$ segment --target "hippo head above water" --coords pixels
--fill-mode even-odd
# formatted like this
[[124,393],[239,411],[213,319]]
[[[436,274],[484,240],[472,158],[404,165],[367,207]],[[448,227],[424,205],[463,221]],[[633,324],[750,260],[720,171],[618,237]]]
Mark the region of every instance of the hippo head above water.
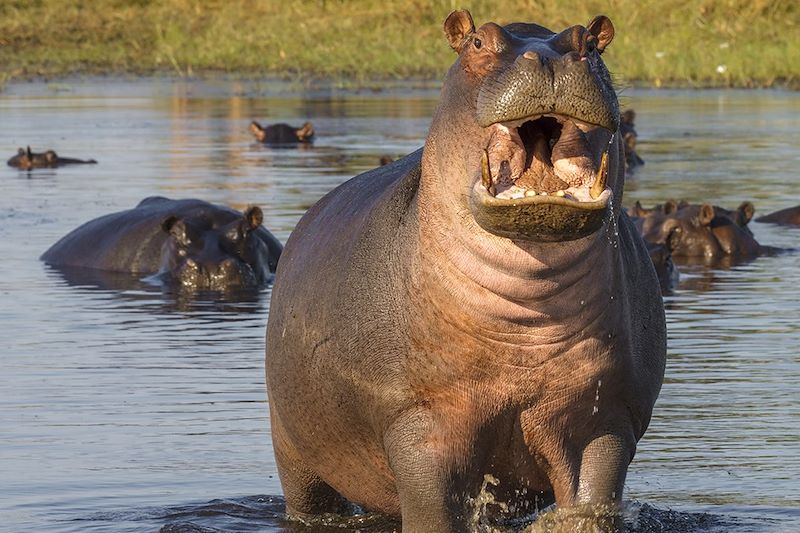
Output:
[[168,236],[162,246],[161,261],[158,277],[181,285],[209,289],[228,288],[234,286],[258,286],[270,275],[270,265],[262,259],[269,255],[265,244],[256,233],[263,220],[262,210],[257,205],[247,209],[241,218],[218,226],[218,220],[201,212],[187,216],[170,215],[163,220],[161,227]]
[[313,125],[309,122],[304,123],[299,129],[284,123],[273,124],[265,127],[256,121],[252,121],[249,127],[250,131],[258,142],[274,145],[289,145],[306,144],[312,142],[315,134]]
[[27,148],[19,148],[17,154],[7,161],[7,165],[23,170],[31,170],[37,168],[55,168],[59,166],[71,164],[94,164],[98,163],[94,159],[87,160],[59,157],[55,151],[50,150],[40,153],[33,153],[29,145]]
[[507,238],[549,242],[579,239],[600,229],[611,205],[619,205],[623,182],[621,146],[616,134],[619,124],[618,98],[600,55],[613,39],[614,27],[606,16],[597,16],[585,27],[576,25],[556,34],[536,24],[518,23],[502,26],[490,22],[476,29],[468,11],[454,11],[445,22],[445,32],[451,47],[460,55],[444,81],[441,104],[432,124],[426,148],[433,148],[438,168],[457,169],[456,179],[437,184],[458,203],[466,198],[476,222],[486,231]]

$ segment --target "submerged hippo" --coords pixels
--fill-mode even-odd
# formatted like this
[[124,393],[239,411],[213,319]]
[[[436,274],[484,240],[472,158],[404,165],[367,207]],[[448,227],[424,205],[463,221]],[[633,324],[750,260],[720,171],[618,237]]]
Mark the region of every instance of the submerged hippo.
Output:
[[301,143],[312,143],[314,136],[314,130],[313,125],[309,122],[304,123],[302,127],[296,128],[284,123],[273,124],[263,128],[257,121],[252,121],[249,128],[252,133],[258,142],[268,144],[287,145]]
[[777,211],[763,216],[756,219],[758,222],[762,222],[786,225],[793,225],[800,226],[800,206],[796,206]]
[[65,165],[74,164],[94,164],[98,163],[94,159],[84,160],[60,157],[55,151],[50,150],[40,153],[33,153],[29,145],[26,149],[19,148],[18,153],[7,161],[7,165],[23,170],[30,170],[36,168],[54,168]]
[[646,429],[663,380],[666,341],[665,320],[659,285],[644,242],[620,206],[624,182],[624,158],[616,93],[600,55],[615,36],[612,24],[604,15],[556,34],[534,23],[485,24],[476,30],[468,11],[455,11],[444,22],[446,37],[459,57],[448,72],[424,148],[390,164],[359,175],[330,192],[304,215],[289,239],[277,270],[267,330],[266,371],[273,444],[289,515],[302,516],[349,512],[351,505],[401,518],[404,532],[461,532],[470,530],[471,500],[488,480],[497,479],[493,497],[523,515],[554,500],[568,532],[589,512],[604,530],[614,529],[628,466]]
[[125,272],[143,275],[155,274],[164,282],[205,289],[221,290],[229,287],[258,286],[266,283],[275,270],[282,248],[280,243],[271,233],[261,226],[263,215],[259,207],[250,207],[244,213],[196,199],[172,200],[161,197],[149,197],[140,202],[135,208],[103,216],[85,223],[62,238],[40,257],[45,263],[61,267],[77,267],[114,272]]
[[637,167],[645,164],[644,160],[639,156],[636,150],[638,135],[636,131],[634,122],[636,115],[634,109],[628,109],[621,114],[620,123],[620,134],[623,140],[625,151],[626,170],[632,171]]

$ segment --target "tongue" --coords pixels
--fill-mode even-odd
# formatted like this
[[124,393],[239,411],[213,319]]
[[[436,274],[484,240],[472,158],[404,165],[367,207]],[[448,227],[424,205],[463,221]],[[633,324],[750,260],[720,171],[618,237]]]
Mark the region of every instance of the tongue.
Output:
[[551,162],[551,157],[549,143],[548,139],[541,133],[536,133],[531,148],[531,161],[530,168],[516,181],[516,185],[531,190],[539,192],[553,192],[567,188],[568,184],[557,177]]

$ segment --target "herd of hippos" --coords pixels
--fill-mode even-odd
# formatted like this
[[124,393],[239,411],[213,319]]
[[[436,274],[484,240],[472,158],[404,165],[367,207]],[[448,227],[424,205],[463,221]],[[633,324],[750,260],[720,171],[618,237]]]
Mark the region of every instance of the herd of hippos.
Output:
[[[662,295],[675,281],[674,263],[752,257],[778,251],[758,243],[748,227],[755,208],[747,201],[733,211],[718,206],[670,200],[649,209],[638,204],[620,213],[625,175],[639,165],[633,111],[620,112],[616,91],[601,56],[615,37],[611,20],[601,15],[557,33],[533,23],[475,25],[468,10],[452,11],[444,23],[445,38],[457,57],[443,80],[440,101],[423,148],[351,179],[329,192],[303,215],[284,247],[262,226],[263,214],[255,205],[243,213],[197,200],[144,199],[137,207],[89,221],[61,239],[41,256],[47,264],[160,276],[166,282],[221,290],[232,285],[263,285],[274,277],[266,337],[266,377],[272,442],[288,515],[304,519],[367,510],[402,519],[404,533],[455,533],[475,529],[475,499],[486,489],[498,503],[482,510],[491,519],[512,520],[555,503],[562,531],[576,531],[590,520],[596,532],[622,528],[620,505],[628,466],[647,427],[663,381],[666,362],[666,323]],[[262,126],[254,121],[249,128],[258,141],[270,144],[311,143],[314,133],[312,124]],[[25,169],[83,162],[22,149],[8,164]],[[800,205],[756,219],[771,223],[800,225]]]
[[[144,200],[132,210],[111,214],[86,223],[67,235],[41,257],[45,262],[54,266],[78,267],[156,276],[163,282],[220,291],[228,287],[261,286],[269,282],[283,247],[267,230],[260,226],[261,214],[255,227],[241,222],[242,214],[198,200],[172,200],[153,196]],[[663,292],[671,293],[678,279],[678,270],[674,262],[713,265],[727,259],[737,261],[780,252],[777,248],[758,244],[748,226],[755,212],[754,204],[745,200],[735,211],[709,204],[693,204],[684,200],[670,199],[651,208],[644,208],[638,201],[626,210],[646,243]],[[298,128],[282,123],[264,126],[253,120],[248,128],[257,141],[273,147],[287,147],[313,143],[315,132],[311,121]],[[97,164],[94,159],[85,160],[61,157],[51,149],[37,154],[27,147],[8,160],[8,165],[26,171],[75,164]],[[629,109],[620,114],[619,133],[624,145],[626,173],[630,174],[645,163],[636,150],[635,110]],[[755,218],[760,222],[800,226],[800,205]],[[232,233],[223,227],[235,221],[244,228]],[[381,166],[391,163],[393,159],[386,154],[378,159]],[[100,247],[96,236],[109,233]],[[168,223],[177,217],[182,221],[177,225]]]

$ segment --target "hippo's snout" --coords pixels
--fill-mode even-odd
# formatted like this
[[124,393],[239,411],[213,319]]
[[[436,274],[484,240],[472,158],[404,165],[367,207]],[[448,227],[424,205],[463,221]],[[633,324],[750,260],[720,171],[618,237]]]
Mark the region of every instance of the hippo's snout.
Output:
[[218,263],[201,264],[192,258],[188,258],[168,275],[184,287],[213,290],[223,290],[230,287],[237,287],[256,286],[258,281],[253,269],[245,262],[229,257]]
[[477,119],[480,126],[487,127],[493,124],[550,114],[562,115],[589,124],[602,127],[614,132],[619,128],[619,111],[618,102],[607,72],[595,65],[591,59],[583,58],[575,51],[571,51],[556,58],[531,50],[527,50],[516,58],[509,66],[498,74],[486,78],[479,89],[477,103]]

